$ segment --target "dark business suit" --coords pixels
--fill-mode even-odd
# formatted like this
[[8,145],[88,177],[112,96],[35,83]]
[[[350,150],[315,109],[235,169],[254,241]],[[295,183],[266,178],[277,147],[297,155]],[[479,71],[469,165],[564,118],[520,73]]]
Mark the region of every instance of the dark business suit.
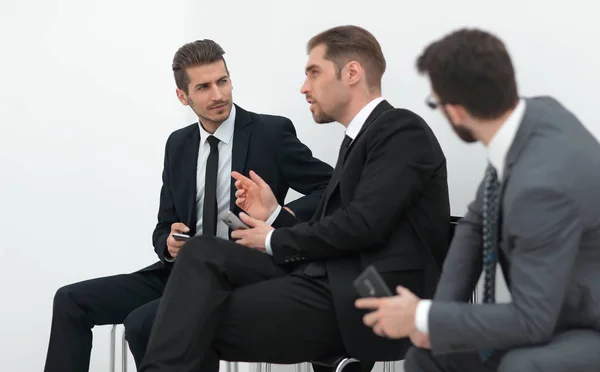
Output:
[[216,371],[219,359],[281,363],[295,363],[343,353],[365,361],[401,359],[410,343],[406,340],[393,341],[377,337],[362,322],[363,313],[353,306],[357,295],[351,283],[366,266],[373,264],[392,288],[401,284],[421,295],[432,292],[434,288],[425,288],[425,268],[437,265],[437,259],[443,259],[448,242],[449,206],[445,157],[433,133],[424,121],[412,112],[394,108],[384,101],[375,108],[346,153],[345,159],[340,159],[326,193],[312,219],[303,223],[284,211],[277,218],[271,240],[273,256],[220,239],[209,237],[195,237],[182,248],[161,302],[141,371]]
[[[195,234],[197,214],[196,207],[196,192],[197,164],[200,135],[198,124],[196,123],[171,133],[166,145],[158,221],[153,236],[153,244],[160,261],[135,273],[90,280],[62,287],[57,291],[54,301],[54,314],[45,371],[66,371],[75,372],[88,370],[92,334],[90,329],[95,325],[124,323],[130,347],[138,363],[144,352],[160,297],[172,269],[173,263],[165,261],[166,242],[173,223],[182,222],[191,229],[190,235]],[[256,114],[236,106],[236,115],[233,142],[232,169],[246,175],[251,170],[256,171],[270,186],[279,202],[283,203],[289,188],[307,195],[287,205],[302,219],[307,220],[313,213],[331,175],[332,168],[312,156],[311,151],[297,139],[294,127],[290,120],[284,117]],[[239,209],[235,204],[235,188],[232,180],[230,208],[238,213]]]

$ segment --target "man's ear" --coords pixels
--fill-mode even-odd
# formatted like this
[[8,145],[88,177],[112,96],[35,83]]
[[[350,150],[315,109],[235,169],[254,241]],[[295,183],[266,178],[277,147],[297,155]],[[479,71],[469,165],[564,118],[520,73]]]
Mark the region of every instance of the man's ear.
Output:
[[455,105],[447,104],[443,106],[445,111],[452,123],[464,123],[465,121],[465,117],[466,113],[465,109],[461,106],[459,105]]
[[178,88],[177,87],[176,92],[177,97],[183,105],[187,106],[188,104],[187,96],[185,92],[182,90]]
[[342,73],[342,76],[347,82],[350,86],[357,84],[360,80],[362,76],[363,71],[360,65],[357,61],[349,61],[346,65]]

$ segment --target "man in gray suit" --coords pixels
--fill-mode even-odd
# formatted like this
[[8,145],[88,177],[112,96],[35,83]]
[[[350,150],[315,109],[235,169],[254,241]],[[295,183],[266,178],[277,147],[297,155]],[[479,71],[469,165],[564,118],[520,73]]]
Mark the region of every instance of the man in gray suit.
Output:
[[[428,46],[417,62],[418,71],[429,76],[433,93],[427,103],[432,108],[440,108],[460,138],[469,143],[479,141],[485,146],[489,162],[484,179],[466,215],[458,224],[433,301],[421,300],[405,289],[398,287],[398,296],[380,299],[374,298],[357,300],[357,307],[374,311],[365,315],[363,322],[381,336],[394,338],[409,337],[416,346],[405,357],[406,372],[473,371],[600,371],[600,181],[600,145],[571,112],[550,96],[520,100],[511,60],[502,42],[491,34],[477,30],[464,29],[452,33]],[[509,303],[495,303],[496,263],[501,267],[513,300]],[[484,281],[483,304],[469,304],[468,300],[483,270]]]

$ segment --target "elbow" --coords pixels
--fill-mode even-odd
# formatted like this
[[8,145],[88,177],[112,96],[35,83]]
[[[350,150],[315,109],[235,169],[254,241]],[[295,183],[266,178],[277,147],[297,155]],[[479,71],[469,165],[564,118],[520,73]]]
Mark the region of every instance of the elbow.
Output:
[[526,318],[521,322],[522,324],[523,336],[527,344],[544,344],[550,341],[553,335],[556,321],[547,320],[543,320],[543,316],[539,316],[535,318]]

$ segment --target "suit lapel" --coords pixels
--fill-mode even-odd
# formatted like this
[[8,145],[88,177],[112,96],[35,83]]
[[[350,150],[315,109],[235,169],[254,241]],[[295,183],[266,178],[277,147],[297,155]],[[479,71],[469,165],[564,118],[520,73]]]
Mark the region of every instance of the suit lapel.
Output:
[[330,182],[331,183],[327,188],[325,200],[322,212],[323,216],[326,212],[328,203],[331,196],[335,191],[339,184],[345,161],[357,141],[360,137],[377,118],[384,112],[393,108],[385,99],[376,106],[367,118],[361,129],[350,145],[345,154],[343,159],[338,159],[338,163]]
[[[251,127],[250,125],[252,121],[249,113],[236,105],[236,114],[234,131],[232,155],[232,171],[236,171],[242,174],[245,174],[247,161],[247,156],[251,134]],[[230,205],[230,210],[234,210],[235,206],[235,181],[232,177],[231,182]]]
[[193,226],[187,226],[195,230],[195,224],[197,220],[196,213],[197,164],[200,139],[200,132],[197,125],[190,134],[186,137],[183,149],[182,166],[183,184],[183,192],[182,194],[185,199],[184,207],[188,208],[186,212],[187,217],[187,223],[193,223]]

